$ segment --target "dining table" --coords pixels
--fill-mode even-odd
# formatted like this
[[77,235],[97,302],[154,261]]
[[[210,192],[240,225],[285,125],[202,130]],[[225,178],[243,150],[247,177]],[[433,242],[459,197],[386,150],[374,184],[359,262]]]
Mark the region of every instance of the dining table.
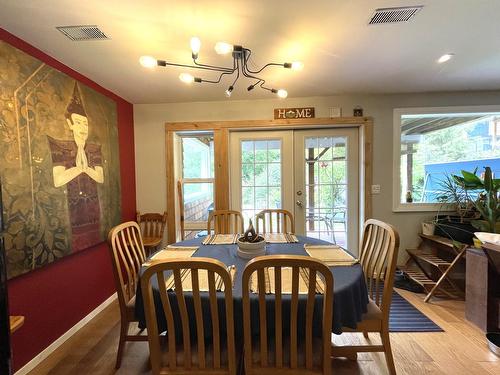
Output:
[[[359,263],[352,265],[347,265],[329,267],[334,279],[333,317],[332,326],[332,332],[336,334],[342,334],[342,327],[355,328],[362,316],[366,312],[369,301],[365,279],[361,265]],[[204,237],[179,242],[170,246],[185,247],[198,247],[191,257],[206,257],[216,259],[228,266],[234,265],[236,269],[232,291],[234,312],[235,330],[236,337],[242,335],[243,320],[242,301],[242,276],[244,268],[250,260],[242,258],[237,254],[238,244],[231,244],[203,245]],[[266,255],[288,254],[293,255],[308,255],[304,247],[305,244],[318,245],[333,245],[328,242],[319,239],[296,235],[298,242],[292,243],[266,243]],[[152,286],[159,332],[166,331],[167,324],[159,296],[159,290],[156,278],[151,278]],[[147,328],[140,281],[136,293],[135,316],[139,323],[139,328]],[[317,295],[314,311],[314,322],[313,331],[317,333],[321,332],[322,297]],[[224,292],[217,292],[217,297],[219,308],[220,327],[225,327],[225,313]],[[203,308],[205,326],[204,329],[206,337],[210,337],[212,332],[209,308]],[[298,322],[305,318],[304,306],[308,295],[301,295],[299,299]],[[256,314],[256,320],[258,323],[258,296],[254,294],[251,298],[251,307],[252,317]],[[188,310],[193,314],[192,293],[185,290],[184,294]],[[267,314],[273,314],[274,309],[273,300],[273,295],[266,295]],[[176,326],[182,326],[179,314],[174,302],[172,308]],[[208,293],[201,293],[202,306],[208,307],[209,303]],[[196,332],[195,319],[192,319],[190,330],[192,334]],[[284,294],[282,301],[284,305],[283,311],[286,311],[287,298]],[[252,331],[258,334],[258,324],[252,324]],[[173,291],[168,295],[171,302],[176,299]],[[147,266],[147,262],[140,270],[141,276]],[[267,328],[272,331],[274,328],[271,323]],[[287,323],[287,317],[283,317],[283,324]]]

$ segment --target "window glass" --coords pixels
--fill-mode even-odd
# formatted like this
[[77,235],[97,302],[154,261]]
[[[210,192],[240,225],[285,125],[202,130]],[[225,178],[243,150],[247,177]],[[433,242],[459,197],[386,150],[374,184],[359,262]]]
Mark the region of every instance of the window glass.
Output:
[[401,114],[400,119],[401,134],[400,141],[400,180],[399,203],[437,203],[440,196],[443,192],[447,177],[453,174],[461,174],[461,170],[473,171],[477,168],[479,174],[487,165],[491,168],[496,177],[500,177],[500,113],[488,113],[449,113],[427,114]]

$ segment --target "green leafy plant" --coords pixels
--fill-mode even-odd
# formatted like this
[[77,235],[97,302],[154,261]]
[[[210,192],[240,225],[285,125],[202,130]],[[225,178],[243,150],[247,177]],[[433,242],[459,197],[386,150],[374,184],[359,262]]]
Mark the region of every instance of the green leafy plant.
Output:
[[462,176],[453,175],[454,181],[462,188],[466,191],[477,192],[477,196],[472,202],[481,215],[483,220],[476,220],[472,222],[475,227],[483,231],[494,233],[497,233],[497,222],[500,218],[500,201],[499,197],[500,183],[500,179],[494,179],[492,176],[492,172],[490,167],[485,167],[484,178],[482,179],[476,175],[477,171],[477,167],[472,173],[467,171],[461,170]]

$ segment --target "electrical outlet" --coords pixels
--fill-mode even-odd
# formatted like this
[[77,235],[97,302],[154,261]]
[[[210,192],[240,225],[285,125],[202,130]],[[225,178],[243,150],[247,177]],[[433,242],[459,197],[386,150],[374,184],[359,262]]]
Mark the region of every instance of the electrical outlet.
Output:
[[380,194],[381,188],[381,186],[377,184],[378,185],[371,185],[371,193],[374,194]]

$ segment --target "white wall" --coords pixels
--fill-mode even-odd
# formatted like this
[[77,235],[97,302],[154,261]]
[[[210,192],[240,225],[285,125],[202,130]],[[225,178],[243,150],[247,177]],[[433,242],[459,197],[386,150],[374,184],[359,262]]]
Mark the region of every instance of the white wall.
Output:
[[[346,95],[326,97],[317,97],[259,100],[231,101],[155,104],[134,104],[137,205],[138,210],[146,212],[162,212],[166,207],[165,154],[165,122],[231,120],[272,119],[274,107],[302,107],[311,106],[316,108],[316,117],[329,117],[329,107],[341,106],[344,116],[351,116],[354,106],[362,106],[365,116],[372,116],[374,120],[373,184],[381,184],[381,194],[373,196],[373,217],[389,222],[396,226],[401,236],[401,254],[404,255],[404,248],[415,247],[418,243],[418,234],[422,218],[431,217],[431,213],[392,213],[392,158],[393,108],[410,107],[462,106],[473,105],[500,105],[500,91],[489,92],[472,92],[376,95]],[[199,87],[192,89],[204,89]]]

